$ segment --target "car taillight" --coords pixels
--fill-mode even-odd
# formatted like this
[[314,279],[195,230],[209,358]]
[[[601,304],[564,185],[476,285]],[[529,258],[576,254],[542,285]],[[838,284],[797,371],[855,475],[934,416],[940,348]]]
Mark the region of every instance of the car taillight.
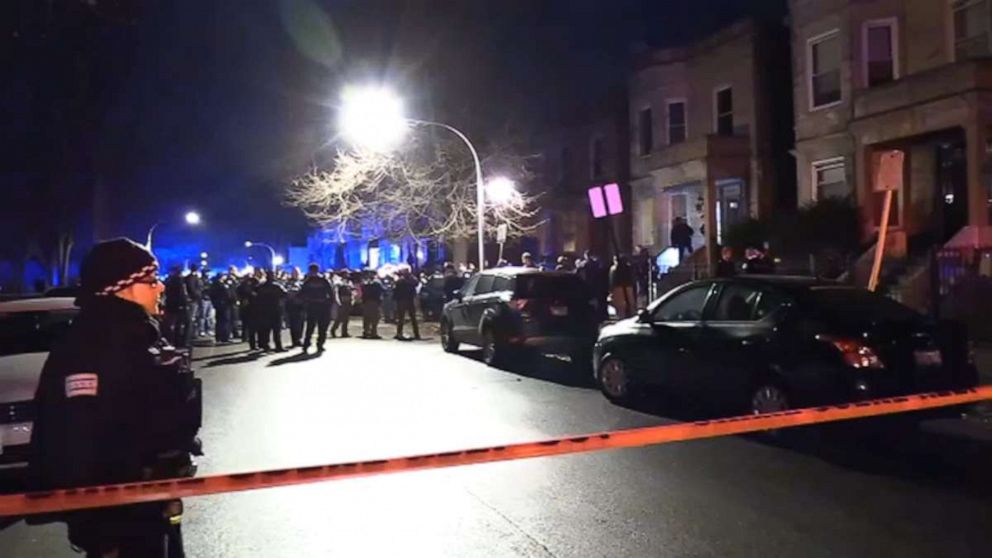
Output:
[[854,368],[861,369],[880,369],[885,367],[881,360],[872,348],[857,340],[848,338],[837,337],[826,335],[817,335],[817,340],[830,344],[839,351],[845,364]]

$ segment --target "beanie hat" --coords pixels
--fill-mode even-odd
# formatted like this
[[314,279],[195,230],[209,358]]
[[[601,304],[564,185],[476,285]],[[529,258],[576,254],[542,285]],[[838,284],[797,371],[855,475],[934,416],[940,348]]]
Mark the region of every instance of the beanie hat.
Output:
[[96,244],[82,262],[80,275],[82,295],[107,296],[127,288],[141,279],[156,275],[159,267],[156,259],[149,249],[127,238],[117,238]]

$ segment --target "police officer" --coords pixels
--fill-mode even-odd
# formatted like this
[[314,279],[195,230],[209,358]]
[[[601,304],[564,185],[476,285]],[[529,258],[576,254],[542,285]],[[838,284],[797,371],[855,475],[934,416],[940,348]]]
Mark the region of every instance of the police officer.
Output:
[[300,296],[300,289],[302,285],[300,268],[294,267],[290,276],[286,283],[287,296],[285,306],[288,317],[291,343],[291,347],[298,347],[302,345],[302,338],[304,323],[304,306],[303,301]]
[[353,302],[353,292],[354,288],[352,284],[347,270],[341,270],[337,272],[333,285],[335,289],[335,302],[337,310],[335,318],[331,330],[331,336],[336,338],[336,333],[339,327],[341,328],[341,338],[350,338],[349,329],[349,323]]
[[[64,337],[54,344],[43,369],[35,395],[36,415],[31,443],[31,474],[36,487],[42,490],[90,485],[142,481],[193,475],[192,453],[199,454],[197,434],[201,416],[200,385],[188,369],[188,353],[174,349],[162,336],[153,317],[164,286],[157,277],[158,265],[153,255],[143,246],[124,238],[98,243],[82,262],[80,296],[76,299],[81,310]],[[37,519],[31,522],[60,521],[67,523],[69,542],[92,557],[184,557],[180,527],[182,501],[175,500],[62,513]]]
[[381,316],[381,304],[384,290],[382,284],[374,270],[368,270],[365,275],[365,280],[362,285],[363,339],[379,339],[383,338],[378,334],[378,327]]
[[406,317],[409,317],[412,324],[414,339],[421,340],[416,314],[415,303],[417,292],[418,281],[413,276],[409,268],[404,267],[400,271],[400,276],[395,285],[394,294],[396,302],[398,317],[398,325],[395,339],[400,340],[404,340],[403,331]]
[[256,323],[258,327],[259,341],[261,349],[267,352],[270,348],[269,342],[271,337],[274,343],[275,351],[283,353],[282,336],[282,306],[286,296],[286,289],[278,282],[275,271],[269,270],[265,272],[266,281],[257,288],[256,297],[253,303]]
[[251,350],[258,348],[258,329],[254,302],[260,282],[255,275],[246,275],[239,283],[236,290],[239,306],[240,316],[242,327],[242,339],[247,341]]
[[315,329],[317,329],[317,353],[323,352],[331,316],[331,306],[334,295],[332,284],[320,273],[318,264],[309,264],[308,273],[300,288],[300,296],[304,302],[306,315],[306,330],[303,341],[303,352],[307,353]]

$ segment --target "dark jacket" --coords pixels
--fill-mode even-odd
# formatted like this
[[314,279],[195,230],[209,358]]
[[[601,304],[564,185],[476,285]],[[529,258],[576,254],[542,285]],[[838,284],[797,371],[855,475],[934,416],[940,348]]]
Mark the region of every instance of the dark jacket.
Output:
[[334,299],[334,290],[329,280],[322,276],[319,275],[315,276],[307,276],[301,285],[299,297],[308,305],[330,305]]
[[737,273],[736,264],[731,260],[725,260],[721,259],[716,266],[716,277],[734,277]]
[[[81,311],[64,338],[54,345],[43,368],[35,395],[36,415],[31,442],[31,476],[37,488],[43,489],[146,480],[188,474],[186,470],[162,468],[178,456],[188,465],[190,452],[197,452],[195,437],[201,422],[200,385],[188,368],[188,355],[171,347],[161,336],[156,322],[138,305],[112,296],[84,299]],[[111,529],[130,513],[146,513],[149,504],[78,512],[66,515],[66,520],[109,521]]]
[[185,285],[189,301],[198,302],[203,299],[203,281],[198,273],[191,273],[185,277]]
[[463,287],[465,280],[460,276],[452,274],[453,275],[446,275],[443,282],[444,300],[446,302],[453,300],[455,291],[459,290]]
[[383,286],[379,280],[375,279],[376,280],[366,281],[362,286],[362,302],[381,302],[383,295]]
[[207,291],[209,297],[212,303],[215,308],[225,308],[231,305],[233,302],[229,297],[228,287],[224,280],[221,276],[216,276],[211,282]]
[[254,303],[259,312],[268,315],[279,315],[281,312],[281,305],[287,294],[285,289],[279,283],[273,282],[265,282],[256,289],[256,295]]
[[189,298],[184,277],[177,275],[170,275],[165,281],[165,310],[171,312],[176,312],[184,310],[189,302]]
[[253,302],[259,285],[259,281],[253,277],[247,277],[249,278],[242,279],[236,288],[237,299],[242,306],[249,305]]
[[691,247],[694,230],[687,223],[680,223],[673,226],[670,236],[671,245],[676,247],[683,246]]
[[405,276],[396,281],[393,296],[394,300],[398,303],[411,303],[416,299],[418,281],[410,276]]

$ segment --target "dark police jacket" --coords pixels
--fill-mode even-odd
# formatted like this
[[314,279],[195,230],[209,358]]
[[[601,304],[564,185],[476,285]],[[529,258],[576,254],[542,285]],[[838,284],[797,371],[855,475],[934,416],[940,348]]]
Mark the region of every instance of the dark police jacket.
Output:
[[334,290],[331,284],[325,277],[318,275],[308,275],[301,285],[299,296],[307,305],[330,306],[334,298]]
[[[139,305],[114,297],[91,297],[83,303],[81,311],[64,338],[54,345],[42,371],[35,397],[36,415],[31,442],[31,476],[37,488],[44,489],[145,480],[186,475],[189,471],[169,469],[168,463],[189,462],[189,453],[198,453],[196,435],[201,423],[201,385],[189,370],[187,356],[168,345],[159,333],[157,324]],[[114,518],[149,505],[76,512],[64,519],[83,518],[89,521]]]

